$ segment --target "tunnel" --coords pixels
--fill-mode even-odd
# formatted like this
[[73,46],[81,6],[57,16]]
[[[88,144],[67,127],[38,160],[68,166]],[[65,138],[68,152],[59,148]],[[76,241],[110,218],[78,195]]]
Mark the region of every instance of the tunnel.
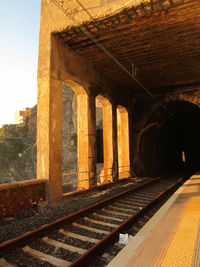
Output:
[[199,171],[200,161],[200,109],[198,106],[186,101],[178,101],[176,102],[170,102],[165,105],[166,110],[165,115],[160,122],[154,123],[147,127],[141,136],[140,141],[140,154],[143,164],[145,172],[151,175],[159,174],[164,176],[167,175],[173,176],[174,175],[189,175]]

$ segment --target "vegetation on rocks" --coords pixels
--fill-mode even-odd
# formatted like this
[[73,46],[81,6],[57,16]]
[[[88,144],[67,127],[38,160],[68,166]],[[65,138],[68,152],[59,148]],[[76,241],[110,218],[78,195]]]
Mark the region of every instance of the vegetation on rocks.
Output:
[[[25,124],[15,125],[4,125],[0,130],[0,183],[4,183],[23,180],[32,179],[36,178],[36,149],[37,151],[36,143],[37,121],[37,106],[31,109],[31,114],[26,119]],[[63,182],[64,186],[67,191],[76,189],[78,176],[77,169],[77,98],[72,89],[68,87],[63,87],[62,94],[63,103],[62,104],[62,162]],[[98,107],[96,109],[96,124],[97,130],[102,130],[103,127],[102,122],[102,108]],[[96,165],[99,176],[102,170],[102,163]]]
[[7,182],[31,179],[35,177],[36,173],[36,129],[31,129],[36,126],[36,122],[33,123],[34,120],[36,120],[36,107],[32,109],[31,116],[26,118],[25,123],[18,125],[4,125],[0,130],[0,183],[5,183]]

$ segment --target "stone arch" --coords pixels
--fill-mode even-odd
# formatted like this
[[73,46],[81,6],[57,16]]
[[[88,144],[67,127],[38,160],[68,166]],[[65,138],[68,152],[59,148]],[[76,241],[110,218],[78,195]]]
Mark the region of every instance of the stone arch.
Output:
[[119,105],[118,107],[117,105],[117,130],[118,150],[118,169],[119,179],[126,178],[130,177],[130,156],[129,137],[129,115],[127,109],[124,107]]
[[198,106],[200,106],[200,96],[196,95],[197,94],[180,93],[175,93],[177,94],[172,94],[166,95],[166,96],[161,98],[161,100],[157,103],[153,105],[153,110],[154,110],[158,109],[160,105],[165,105],[170,102],[182,101],[186,101],[194,104]]
[[[199,121],[200,123],[200,112],[198,99],[187,97],[181,98],[177,95],[169,98],[165,98],[165,103],[163,99],[163,103],[168,111],[164,116],[161,112],[160,116],[156,117],[149,113],[149,117],[153,116],[154,120],[149,120],[145,127],[141,129],[137,141],[137,153],[139,156],[139,163],[137,168],[142,174],[155,175],[159,173],[163,174],[169,172],[176,172],[185,170],[190,171],[196,170],[200,160],[199,155],[200,144],[198,136],[200,133]],[[183,164],[181,154],[183,151],[186,156],[186,163]],[[159,111],[160,107],[161,106],[157,106]]]
[[63,85],[70,87],[76,95],[77,99],[77,138],[78,170],[78,189],[87,189],[95,185],[96,185],[96,152],[95,147],[96,139],[95,120],[95,116],[94,112],[95,108],[95,98],[87,93],[85,89],[78,83],[74,81],[68,79],[63,82]]
[[80,95],[84,94],[82,95],[87,95],[87,93],[85,89],[78,83],[72,80],[68,79],[64,81],[63,84],[63,85],[67,85],[68,86],[74,91],[76,95]]
[[184,100],[188,102],[190,102],[198,106],[200,106],[200,96],[199,96],[195,94],[189,94],[179,93],[178,95],[180,100]]
[[113,179],[113,164],[114,160],[113,155],[113,110],[111,102],[105,97],[102,95],[98,95],[97,98],[101,103],[102,104],[103,118],[103,155],[104,161],[103,159],[104,164],[103,169],[103,174],[100,178],[103,183],[111,182]]

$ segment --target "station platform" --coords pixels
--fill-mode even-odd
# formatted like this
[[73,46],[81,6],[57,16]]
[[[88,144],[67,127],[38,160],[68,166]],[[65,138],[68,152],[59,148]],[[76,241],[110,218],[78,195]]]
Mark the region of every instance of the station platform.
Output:
[[162,207],[122,250],[108,265],[108,267],[156,267],[160,266],[165,267],[200,267],[200,175],[198,174],[193,176],[183,184]]

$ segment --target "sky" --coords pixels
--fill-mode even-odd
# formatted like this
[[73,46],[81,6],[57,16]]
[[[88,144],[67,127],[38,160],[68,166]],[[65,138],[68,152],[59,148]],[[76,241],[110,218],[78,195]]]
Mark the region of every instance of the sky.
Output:
[[4,124],[9,124],[14,123],[14,115],[16,110],[21,110],[26,107],[33,107],[37,102],[37,70],[38,56],[39,34],[40,12],[40,4],[41,0],[0,0],[0,127]]

